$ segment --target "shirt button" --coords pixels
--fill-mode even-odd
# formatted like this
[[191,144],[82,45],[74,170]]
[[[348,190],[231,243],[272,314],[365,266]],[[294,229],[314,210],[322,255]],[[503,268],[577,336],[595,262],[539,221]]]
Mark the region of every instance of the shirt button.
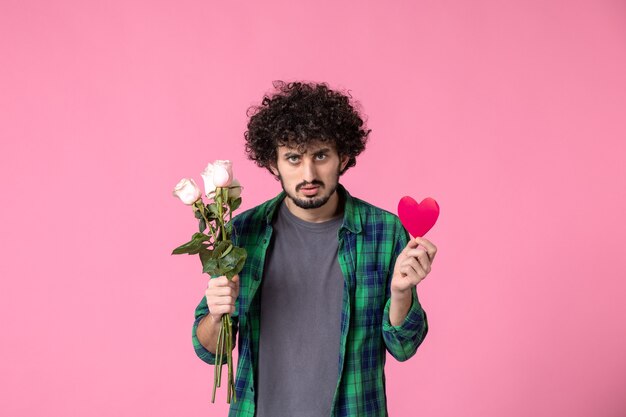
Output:
[[254,388],[252,387],[250,387],[250,391],[254,392]]

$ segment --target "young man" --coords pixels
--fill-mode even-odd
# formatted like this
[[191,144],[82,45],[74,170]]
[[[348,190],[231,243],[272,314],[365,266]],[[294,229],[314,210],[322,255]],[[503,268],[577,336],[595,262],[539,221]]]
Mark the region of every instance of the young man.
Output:
[[192,339],[197,355],[208,364],[215,364],[215,351],[221,315],[231,313],[234,333],[238,333],[238,364],[236,372],[236,403],[231,403],[229,416],[272,417],[387,416],[384,367],[387,351],[400,362],[414,355],[428,331],[427,317],[418,300],[416,286],[430,271],[437,248],[424,238],[411,239],[396,216],[350,195],[339,182],[340,175],[356,163],[356,156],[364,150],[369,130],[363,130],[363,121],[346,96],[330,89],[324,84],[295,83],[274,85],[279,91],[271,97],[266,97],[250,118],[245,136],[248,156],[260,166],[268,169],[281,183],[283,191],[276,197],[233,218],[234,244],[246,248],[248,256],[244,269],[230,282],[224,277],[212,278],[195,314]]

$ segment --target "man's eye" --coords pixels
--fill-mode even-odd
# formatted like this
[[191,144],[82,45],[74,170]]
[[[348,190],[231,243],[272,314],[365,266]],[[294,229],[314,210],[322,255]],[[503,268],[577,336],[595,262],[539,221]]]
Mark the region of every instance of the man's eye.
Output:
[[298,162],[299,161],[299,157],[297,156],[289,156],[287,159],[289,162],[294,163]]
[[316,157],[317,160],[322,160],[326,159],[327,155],[325,154],[318,154]]

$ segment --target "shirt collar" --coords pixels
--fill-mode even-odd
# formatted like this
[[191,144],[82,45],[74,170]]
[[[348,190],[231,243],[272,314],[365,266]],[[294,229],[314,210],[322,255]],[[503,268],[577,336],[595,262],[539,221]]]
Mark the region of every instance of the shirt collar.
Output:
[[[337,191],[340,196],[340,202],[342,199],[345,203],[344,208],[343,222],[339,230],[346,229],[353,233],[357,234],[361,232],[361,217],[353,197],[349,193],[342,184],[338,183],[337,186]],[[268,225],[271,225],[276,210],[279,205],[286,196],[286,194],[283,189],[276,197],[269,201],[266,206],[264,216]]]

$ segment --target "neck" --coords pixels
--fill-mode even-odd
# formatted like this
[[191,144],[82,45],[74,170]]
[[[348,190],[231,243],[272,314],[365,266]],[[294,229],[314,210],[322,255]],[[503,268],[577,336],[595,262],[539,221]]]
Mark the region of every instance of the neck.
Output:
[[341,214],[343,210],[343,205],[339,197],[337,190],[335,191],[329,200],[321,207],[314,209],[304,209],[297,206],[294,203],[287,195],[285,198],[285,203],[292,214],[305,221],[315,223],[325,222]]

